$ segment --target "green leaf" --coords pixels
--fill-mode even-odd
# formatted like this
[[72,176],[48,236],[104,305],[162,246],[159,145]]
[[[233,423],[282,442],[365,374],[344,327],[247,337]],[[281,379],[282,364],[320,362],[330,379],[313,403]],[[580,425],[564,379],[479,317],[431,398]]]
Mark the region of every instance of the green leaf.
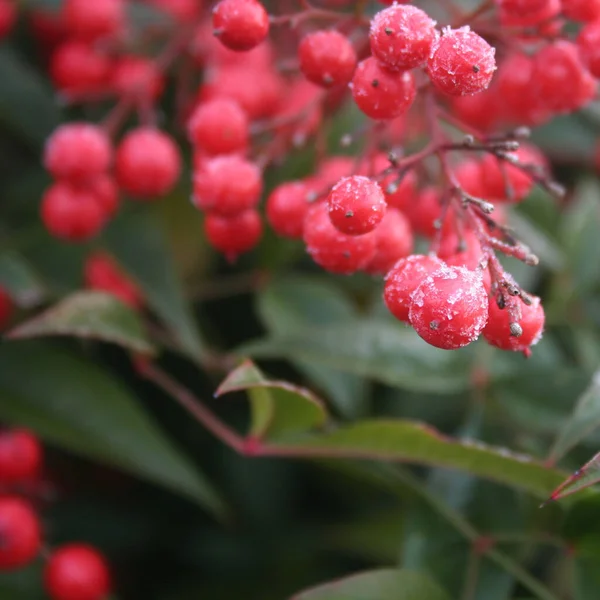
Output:
[[29,308],[38,304],[43,300],[46,292],[39,276],[34,271],[28,262],[18,254],[10,252],[5,252],[0,255],[0,285],[7,289],[17,304],[25,308]]
[[35,148],[39,148],[51,132],[61,122],[61,116],[51,88],[38,73],[37,73],[9,47],[3,46],[0,50],[0,80],[2,84],[0,88],[0,120],[4,126]]
[[114,343],[130,350],[150,355],[156,351],[147,339],[141,320],[136,312],[112,295],[93,291],[82,291],[73,294],[34,318],[20,325],[7,334],[9,338],[22,339],[50,336],[71,336]]
[[[257,310],[262,322],[272,335],[285,335],[296,332],[301,332],[307,328],[327,326],[338,323],[350,324],[356,320],[358,315],[347,296],[328,280],[314,277],[297,276],[274,280],[262,293],[257,296]],[[332,368],[301,359],[292,362],[309,380],[331,398],[338,410],[345,416],[355,417],[363,411],[366,387],[364,378]]]
[[196,360],[204,354],[205,346],[199,334],[190,308],[186,301],[177,275],[168,244],[157,220],[147,211],[128,214],[116,220],[106,232],[104,238],[109,249],[142,289],[149,304],[170,329],[185,352]]
[[432,427],[416,422],[397,420],[372,420],[344,426],[330,433],[312,436],[294,443],[293,448],[302,449],[305,455],[330,456],[338,458],[360,458],[399,461],[464,470],[472,474],[510,486],[523,489],[537,495],[545,496],[564,476],[561,472],[546,467],[529,456],[514,453],[507,449],[490,446],[477,441],[457,441],[442,435]]
[[222,515],[224,510],[220,499],[209,483],[165,436],[125,387],[88,360],[59,350],[56,346],[39,342],[11,342],[0,345],[0,418],[7,422],[29,427],[50,442],[76,453],[122,469],[194,500],[211,512]]
[[546,503],[558,500],[587,488],[599,482],[600,482],[600,452],[591,458],[588,462],[578,469],[571,475],[560,483],[552,492]]
[[323,425],[326,419],[326,414],[322,403],[306,389],[294,386],[286,382],[266,379],[251,361],[245,361],[224,380],[215,393],[216,397],[235,391],[247,391],[250,399],[252,411],[251,435],[263,439],[267,438],[271,439],[280,438],[286,434],[301,432]]
[[585,392],[581,395],[570,417],[564,425],[559,434],[553,446],[549,456],[550,459],[555,461],[566,454],[566,452],[572,448],[596,429],[600,424],[600,370],[595,373],[589,386]]
[[446,594],[427,574],[398,569],[381,569],[365,572],[316,587],[297,594],[290,600],[449,600]]
[[361,376],[368,377],[386,384],[415,391],[443,393],[452,393],[465,390],[470,386],[468,375],[471,361],[465,359],[471,356],[469,349],[448,352],[439,350],[425,343],[413,331],[391,320],[357,320],[350,325],[341,324],[311,328],[285,335],[277,335],[250,343],[238,349],[238,354],[258,358],[285,358],[328,367]]

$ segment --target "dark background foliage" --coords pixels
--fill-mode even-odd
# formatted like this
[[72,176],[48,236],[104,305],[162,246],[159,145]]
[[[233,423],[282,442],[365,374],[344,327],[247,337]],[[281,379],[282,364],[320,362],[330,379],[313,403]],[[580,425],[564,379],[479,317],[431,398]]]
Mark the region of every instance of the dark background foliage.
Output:
[[[473,438],[545,460],[557,440],[559,467],[567,474],[595,454],[600,438],[593,430],[600,421],[600,384],[594,376],[600,359],[599,180],[589,167],[599,118],[591,109],[583,115],[558,119],[535,135],[549,155],[560,178],[572,187],[564,203],[536,192],[511,215],[511,223],[542,260],[536,269],[507,260],[507,265],[524,288],[543,297],[548,321],[547,332],[529,360],[478,344],[450,354],[428,347],[386,314],[381,301],[381,282],[362,276],[343,278],[323,274],[310,263],[301,245],[267,236],[256,251],[231,266],[207,249],[201,237],[201,217],[189,206],[189,168],[175,193],[153,206],[127,205],[102,238],[84,247],[60,244],[45,233],[38,218],[39,197],[48,181],[39,161],[45,137],[63,120],[99,116],[60,107],[46,78],[43,61],[24,21],[15,36],[0,47],[0,282],[12,291],[20,307],[14,325],[82,288],[82,261],[92,245],[109,248],[144,289],[151,309],[142,322],[110,306],[96,336],[102,339],[118,317],[126,320],[116,344],[86,339],[2,340],[0,347],[0,420],[30,427],[44,438],[47,452],[44,476],[51,491],[41,507],[49,546],[78,539],[98,545],[111,559],[117,584],[115,598],[164,600],[209,599],[281,600],[316,584],[364,570],[400,566],[421,574],[402,575],[385,590],[387,572],[376,575],[364,597],[402,600],[404,586],[414,586],[421,600],[445,597],[431,581],[445,588],[448,598],[491,600],[559,599],[596,600],[600,586],[600,555],[597,494],[589,492],[541,509],[537,507],[563,475],[540,468],[519,481],[517,460],[502,469],[465,446],[461,471],[437,467],[419,459],[402,466],[384,461],[310,460],[242,457],[216,440],[167,394],[137,375],[127,350],[149,343],[164,347],[157,362],[226,421],[243,431],[250,415],[243,393],[212,398],[228,366],[249,355],[271,376],[304,385],[323,398],[333,419],[341,423],[375,418],[423,421],[454,438]],[[25,571],[0,577],[0,598],[41,599],[41,560]],[[304,150],[268,173],[268,185],[311,170],[312,154]],[[359,117],[345,110],[338,116],[332,142]],[[365,435],[349,444],[373,446],[382,440]],[[578,398],[585,393],[585,413],[573,414]],[[326,592],[313,598],[350,598]],[[398,429],[398,444],[407,443]]]

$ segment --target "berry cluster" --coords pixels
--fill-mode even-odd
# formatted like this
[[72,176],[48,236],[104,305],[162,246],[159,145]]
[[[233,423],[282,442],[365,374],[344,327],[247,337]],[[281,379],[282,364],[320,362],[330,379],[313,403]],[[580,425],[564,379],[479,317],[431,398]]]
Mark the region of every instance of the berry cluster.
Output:
[[[535,185],[560,195],[543,154],[527,140],[529,128],[585,106],[593,99],[600,70],[600,2],[593,0],[496,0],[483,3],[469,14],[454,6],[440,24],[413,2],[385,2],[369,14],[369,2],[299,0],[299,12],[272,15],[260,0],[222,0],[204,8],[198,0],[145,0],[168,17],[151,31],[154,40],[165,40],[157,54],[139,54],[146,31],[129,22],[128,0],[65,0],[56,15],[32,10],[31,23],[37,39],[50,49],[49,72],[59,92],[68,104],[115,102],[101,125],[75,122],[61,126],[47,141],[43,162],[55,181],[42,198],[42,218],[51,235],[74,242],[94,238],[118,211],[120,191],[135,201],[164,197],[176,184],[183,168],[179,148],[171,135],[157,128],[158,107],[171,74],[176,78],[174,126],[185,134],[192,148],[192,203],[203,213],[205,240],[232,261],[258,244],[264,229],[260,208],[266,173],[299,147],[314,139],[316,165],[308,177],[285,181],[269,190],[263,207],[267,223],[278,236],[302,241],[315,264],[332,273],[349,274],[361,271],[385,278],[384,300],[394,316],[411,324],[422,338],[439,348],[459,348],[482,335],[492,346],[527,353],[543,332],[544,314],[539,300],[523,291],[497,260],[498,252],[536,265],[537,259],[506,225],[509,206],[524,200]],[[137,309],[144,303],[140,292],[109,256],[99,251],[88,258],[84,275],[88,287],[108,291]],[[340,154],[329,154],[323,135],[324,127],[346,101],[355,103],[366,123],[340,140]],[[416,236],[430,239],[429,255],[412,255]],[[341,153],[353,143],[363,147],[356,157]],[[140,123],[122,134],[121,130],[133,113]],[[572,37],[572,22],[583,23]]]
[[13,571],[30,564],[42,553],[46,561],[44,572],[44,587],[51,600],[104,600],[110,591],[111,585],[109,569],[105,559],[97,549],[87,544],[73,542],[51,550],[43,548],[43,529],[34,501],[25,497],[35,496],[43,458],[43,451],[38,439],[27,430],[13,429],[0,432],[0,485],[2,492],[0,499],[0,571]]

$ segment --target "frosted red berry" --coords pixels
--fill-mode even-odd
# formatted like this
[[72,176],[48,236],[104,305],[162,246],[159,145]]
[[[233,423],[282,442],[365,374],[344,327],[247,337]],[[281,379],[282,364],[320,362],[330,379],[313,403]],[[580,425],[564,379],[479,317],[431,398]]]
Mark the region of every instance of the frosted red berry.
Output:
[[307,251],[315,262],[324,269],[333,273],[350,274],[366,267],[375,255],[376,245],[376,239],[373,232],[358,236],[343,234],[332,223],[328,213],[327,203],[321,202],[310,207],[305,219],[303,237]]
[[107,135],[100,127],[87,123],[76,122],[63,125],[57,128],[46,141],[43,160],[45,168],[56,178],[77,181],[88,179],[99,175],[108,170],[112,160],[112,150],[111,143]]
[[412,294],[409,311],[409,320],[418,335],[433,346],[447,350],[460,348],[476,340],[485,326],[488,318],[488,296],[484,286],[481,272],[470,270],[464,267],[444,266],[426,277]]
[[67,41],[58,46],[50,58],[50,75],[55,86],[64,93],[71,96],[90,94],[97,92],[105,87],[110,76],[111,62],[108,57],[93,46],[82,41]]
[[4,287],[0,286],[0,330],[6,327],[12,316],[14,309],[14,303],[10,294]]
[[58,548],[52,552],[44,569],[44,588],[52,600],[104,600],[110,592],[111,586],[111,580],[109,566],[104,556],[94,547],[86,544],[78,543],[72,543]]
[[456,30],[446,29],[435,46],[428,60],[428,73],[435,87],[443,93],[453,96],[469,95],[481,92],[489,86],[496,69],[495,50],[481,37],[466,26]]
[[269,30],[269,17],[263,5],[256,0],[222,0],[213,8],[212,19],[214,33],[225,46],[235,51],[246,51],[252,49],[265,39]]
[[308,184],[302,181],[290,181],[279,185],[270,194],[266,203],[266,213],[267,219],[275,233],[283,237],[295,239],[301,239],[303,234],[304,219],[310,205],[309,201],[312,191]]
[[218,98],[198,105],[189,119],[187,128],[189,141],[197,148],[210,155],[226,154],[245,150],[249,140],[249,120],[246,113],[235,100],[224,98]]
[[62,8],[64,21],[67,29],[70,34],[87,41],[97,38],[116,35],[125,25],[125,2],[121,0],[95,0],[91,2],[87,0],[65,0]]
[[0,571],[9,571],[23,567],[33,561],[39,552],[41,544],[41,528],[38,516],[31,505],[26,501],[17,497],[5,496],[0,499]]
[[600,77],[600,20],[586,24],[580,31],[577,37],[576,42],[582,61],[594,77]]
[[46,228],[50,234],[65,241],[78,242],[93,238],[100,232],[106,222],[106,216],[97,199],[86,189],[64,182],[57,182],[49,187],[43,195],[41,207],[41,218]]
[[300,43],[298,50],[301,71],[308,80],[322,87],[328,87],[345,84],[351,80],[357,63],[357,55],[351,42],[346,36],[334,30],[326,31],[315,31],[305,36]]
[[596,82],[583,63],[579,55],[576,45],[563,39],[547,45],[540,50],[535,57],[534,67],[532,75],[541,104],[555,113],[569,113],[581,108],[590,102],[594,98],[596,90]]
[[444,266],[443,261],[434,255],[411,255],[397,261],[385,277],[384,298],[385,303],[390,312],[399,320],[408,323],[409,319],[409,309],[412,294],[425,278],[425,277]]
[[160,130],[150,127],[141,127],[128,132],[117,147],[115,162],[117,181],[122,189],[133,198],[144,200],[156,198],[164,195],[173,189],[181,173],[182,163],[178,146],[170,136]]
[[224,254],[229,261],[233,261],[240,255],[253,249],[258,243],[262,235],[262,223],[258,211],[250,209],[231,217],[224,217],[214,213],[208,213],[205,218],[204,227],[207,240],[212,246]]
[[375,182],[367,177],[357,175],[344,178],[334,185],[327,198],[329,216],[333,225],[341,232],[350,235],[361,235],[374,230],[384,217],[387,206],[381,187]]
[[145,100],[145,101],[158,99],[162,94],[165,84],[164,77],[155,61],[147,58],[134,56],[123,56],[113,66],[110,84],[115,93],[122,97]]
[[43,452],[38,438],[30,431],[23,429],[12,429],[0,432],[0,484],[11,484],[31,479],[38,473],[41,465]]
[[2,38],[9,34],[11,30],[12,30],[17,18],[17,9],[14,0],[0,0],[0,38]]
[[224,155],[206,159],[194,175],[193,184],[193,202],[200,209],[210,211],[226,217],[236,215],[256,206],[262,193],[262,175],[260,169],[253,163],[237,155]]
[[362,112],[374,119],[393,119],[405,113],[413,103],[416,93],[415,83],[413,76],[409,71],[394,73],[383,68],[374,57],[369,57],[358,64],[351,83],[353,99]]
[[139,288],[121,268],[113,258],[107,254],[102,252],[97,252],[87,257],[84,267],[84,277],[85,287],[92,290],[96,290],[108,293],[119,299],[124,303],[135,309],[141,308],[143,301],[143,297]]
[[[541,339],[543,332],[545,320],[545,314],[539,298],[531,295],[532,305],[527,305],[519,299],[514,299],[514,310],[511,315],[508,305],[503,309],[499,308],[496,299],[492,297],[489,301],[489,318],[483,334],[488,343],[503,350],[518,351],[526,351]],[[511,332],[511,322],[519,326],[521,335],[515,337]]]
[[437,38],[436,23],[423,10],[411,5],[395,5],[376,13],[371,22],[370,35],[370,45],[372,53],[383,66],[391,70],[408,70],[419,66],[425,63]]
[[408,256],[411,252],[413,248],[414,240],[410,223],[403,213],[397,209],[393,208],[389,208],[380,224],[375,230],[376,244],[375,254],[364,270],[369,274],[378,275],[385,275],[397,262],[401,258]]

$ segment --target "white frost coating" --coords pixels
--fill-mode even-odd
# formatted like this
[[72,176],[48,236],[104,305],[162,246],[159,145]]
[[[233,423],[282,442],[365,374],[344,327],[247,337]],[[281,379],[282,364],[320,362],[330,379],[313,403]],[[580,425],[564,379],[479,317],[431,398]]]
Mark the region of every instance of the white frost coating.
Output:
[[437,347],[451,349],[462,347],[477,339],[485,326],[488,318],[488,301],[481,272],[472,271],[463,267],[444,266],[423,280],[410,297],[409,319],[418,334],[426,341]]

